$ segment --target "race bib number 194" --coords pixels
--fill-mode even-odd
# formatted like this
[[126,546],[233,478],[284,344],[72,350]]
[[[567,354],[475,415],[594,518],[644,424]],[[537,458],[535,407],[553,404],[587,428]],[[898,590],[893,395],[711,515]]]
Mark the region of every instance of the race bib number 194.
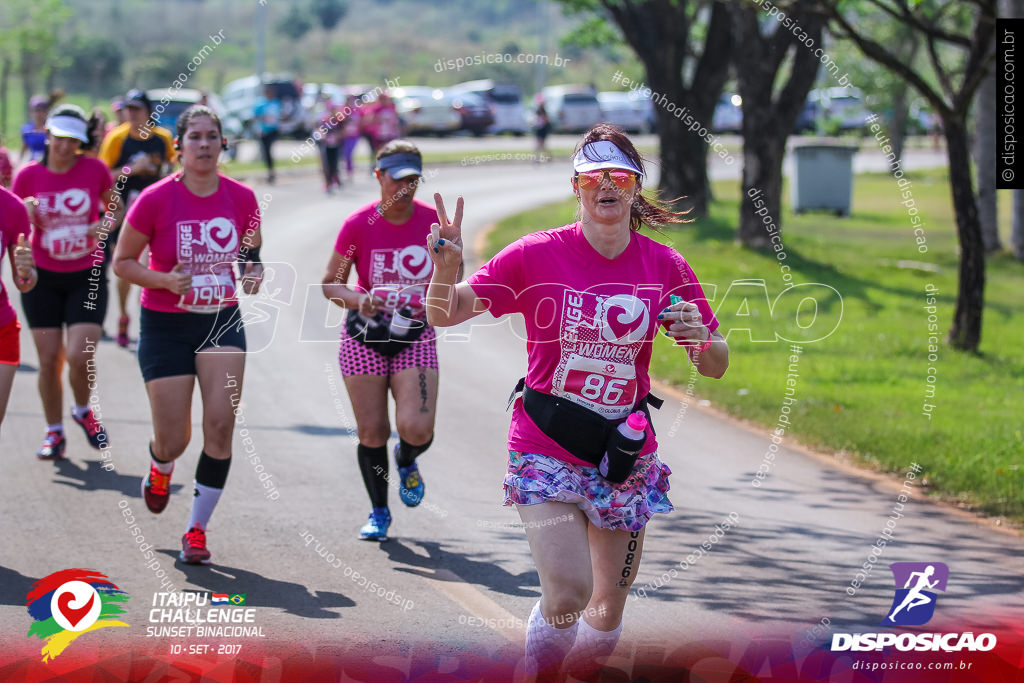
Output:
[[179,306],[192,312],[203,313],[218,312],[222,306],[225,300],[235,298],[235,288],[230,274],[220,274],[208,273],[199,275],[193,275],[191,289],[179,300]]

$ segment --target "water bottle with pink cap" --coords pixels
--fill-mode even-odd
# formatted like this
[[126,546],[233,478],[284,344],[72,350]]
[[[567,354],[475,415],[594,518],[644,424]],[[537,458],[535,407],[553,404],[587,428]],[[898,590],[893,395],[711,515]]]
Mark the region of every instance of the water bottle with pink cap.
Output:
[[646,430],[648,422],[645,412],[637,411],[629,415],[625,421],[619,424],[609,440],[608,448],[599,465],[598,469],[602,476],[614,483],[620,483],[626,480],[631,472],[636,461],[646,441]]

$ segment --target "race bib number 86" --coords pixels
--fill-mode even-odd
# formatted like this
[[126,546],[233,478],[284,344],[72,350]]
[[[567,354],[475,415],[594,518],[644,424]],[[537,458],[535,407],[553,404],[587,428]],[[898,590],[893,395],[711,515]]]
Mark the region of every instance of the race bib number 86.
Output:
[[596,412],[609,419],[615,419],[627,416],[636,402],[637,386],[634,366],[630,365],[572,355],[568,360],[564,379],[559,386],[553,386],[553,393],[567,398]]

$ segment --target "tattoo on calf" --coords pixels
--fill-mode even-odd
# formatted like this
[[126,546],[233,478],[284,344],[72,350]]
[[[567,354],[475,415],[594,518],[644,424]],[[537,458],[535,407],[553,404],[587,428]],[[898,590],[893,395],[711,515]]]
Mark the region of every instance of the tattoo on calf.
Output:
[[428,402],[428,392],[425,372],[421,370],[419,374],[419,382],[421,398],[421,402],[420,413],[429,413]]

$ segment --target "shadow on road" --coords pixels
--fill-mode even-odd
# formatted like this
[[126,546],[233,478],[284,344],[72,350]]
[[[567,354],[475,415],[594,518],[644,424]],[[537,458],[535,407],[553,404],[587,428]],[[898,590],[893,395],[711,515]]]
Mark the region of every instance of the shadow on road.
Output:
[[[392,538],[389,542],[381,544],[381,549],[387,552],[389,559],[401,566],[396,566],[394,570],[444,582],[453,580],[450,576],[438,570],[446,570],[455,574],[466,583],[480,585],[502,594],[514,596],[539,597],[539,576],[533,570],[516,575],[505,571],[493,561],[488,553],[482,551],[471,555],[451,551],[443,547],[442,543],[423,541],[408,541]],[[412,547],[413,543],[427,552],[427,558],[415,552]]]
[[[141,476],[137,474],[127,475],[114,471],[103,471],[101,461],[85,461],[61,460],[54,462],[57,477],[64,477],[54,479],[54,483],[83,491],[103,490],[116,491],[128,498],[141,498]],[[180,484],[171,484],[170,489],[172,494],[179,492],[186,485]]]
[[[698,603],[703,609],[727,614],[745,623],[786,622],[809,628],[828,616],[833,631],[869,630],[881,624],[896,590],[889,564],[893,562],[943,562],[950,565],[950,578],[946,591],[939,594],[937,604],[945,619],[983,616],[999,605],[1019,604],[1024,590],[1024,576],[1006,574],[1005,568],[1024,562],[1024,551],[1005,545],[992,545],[990,533],[979,534],[980,527],[971,520],[951,520],[948,512],[923,500],[921,491],[915,489],[878,555],[871,553],[894,509],[899,494],[881,482],[862,481],[836,471],[824,471],[825,485],[810,490],[770,478],[752,494],[765,503],[757,515],[742,513],[738,523],[714,541],[710,540],[731,510],[691,509],[677,503],[676,513],[656,520],[655,534],[676,539],[672,552],[645,550],[643,566],[633,588],[629,605],[649,599],[661,602]],[[852,532],[844,526],[866,501],[880,501],[866,532]],[[815,510],[815,523],[799,524],[772,515],[786,504]],[[753,473],[741,474],[733,487],[721,487],[723,494],[748,487]],[[928,528],[948,527],[951,531],[941,539],[924,535]],[[956,558],[973,558],[972,564],[956,564]],[[986,573],[982,567],[1003,568]],[[700,549],[706,541],[712,549]],[[867,562],[872,571],[862,569]]]
[[[331,427],[320,425],[299,424],[284,429],[286,431],[293,431],[304,435],[315,436],[345,436],[356,437],[357,433],[353,428]],[[397,432],[390,435],[394,438],[397,437]]]
[[0,604],[19,606],[24,607],[26,603],[26,598],[33,585],[38,579],[21,575],[15,570],[0,566]]
[[277,580],[246,570],[214,563],[209,565],[189,565],[178,561],[178,551],[163,548],[159,552],[175,560],[175,567],[183,573],[191,584],[213,592],[224,593],[247,593],[246,607],[269,607],[281,609],[287,614],[316,619],[339,619],[342,615],[329,610],[337,608],[355,607],[356,602],[341,593],[322,591],[311,593],[307,587],[300,584]]

